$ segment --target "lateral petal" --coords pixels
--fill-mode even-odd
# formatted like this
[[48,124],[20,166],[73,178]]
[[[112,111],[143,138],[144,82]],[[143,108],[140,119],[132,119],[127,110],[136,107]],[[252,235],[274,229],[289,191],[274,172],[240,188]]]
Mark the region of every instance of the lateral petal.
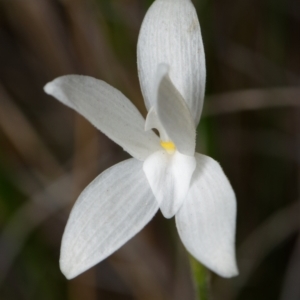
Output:
[[167,218],[172,218],[180,208],[184,200],[189,189],[191,178],[196,166],[196,161],[194,157],[184,155],[176,151],[172,154],[168,154],[166,151],[162,150],[154,153],[146,159],[143,165],[143,169],[157,201],[159,203],[162,214]]
[[143,163],[135,159],[129,159],[118,164],[105,171],[96,178],[82,193],[79,197],[72,210],[63,236],[61,250],[60,263],[60,267],[65,276],[69,279],[73,278],[103,260],[119,248],[141,230],[152,218],[157,211],[159,206],[155,199],[142,169]]
[[141,86],[146,106],[148,110],[155,105],[155,87],[157,67],[160,63],[165,63],[171,66],[170,73],[170,78],[186,102],[190,110],[196,126],[199,122],[202,109],[206,77],[205,57],[199,22],[194,6],[190,0],[156,0],[149,9],[144,19],[139,36],[137,50],[137,56],[139,76]]
[[160,64],[158,68],[157,78],[158,82],[157,87],[157,99],[156,106],[158,118],[167,134],[176,146],[179,152],[183,154],[193,156],[195,152],[196,140],[196,128],[189,109],[184,100],[172,82],[169,76],[169,66],[165,64]]
[[70,75],[60,77],[49,83],[45,87],[45,92],[53,96],[66,105],[72,108],[89,120],[93,125],[122,147],[130,154],[134,157],[143,161],[151,154],[160,148],[159,139],[152,131],[144,132],[145,120],[137,109],[121,92],[104,82],[88,76]]
[[196,153],[197,166],[192,179],[190,189],[184,202],[181,208],[176,215],[176,224],[181,240],[189,252],[198,260],[210,269],[221,276],[226,277],[236,276],[238,273],[235,255],[235,235],[236,213],[236,200],[234,192],[226,176],[218,163],[209,157],[202,155]]

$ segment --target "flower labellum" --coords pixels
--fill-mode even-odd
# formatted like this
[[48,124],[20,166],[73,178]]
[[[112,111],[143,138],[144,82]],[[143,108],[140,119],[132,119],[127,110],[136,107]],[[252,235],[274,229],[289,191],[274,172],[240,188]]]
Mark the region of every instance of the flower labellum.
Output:
[[[159,209],[166,218],[175,217],[180,238],[188,251],[198,260],[213,271],[223,277],[231,277],[238,274],[235,257],[235,239],[236,201],[234,191],[218,163],[209,157],[195,153],[196,127],[199,122],[203,104],[206,72],[205,67],[205,58],[199,22],[191,0],[156,0],[147,12],[140,31],[137,50],[139,79],[148,113],[146,120],[123,94],[103,81],[86,76],[71,75],[58,78],[44,86],[45,92],[53,96],[85,117],[96,127],[134,157],[107,169],[85,188],[72,209],[62,240],[60,263],[61,270],[67,278],[71,279],[103,260],[114,252],[136,234],[149,222]],[[159,137],[154,133],[153,128],[158,129]]]

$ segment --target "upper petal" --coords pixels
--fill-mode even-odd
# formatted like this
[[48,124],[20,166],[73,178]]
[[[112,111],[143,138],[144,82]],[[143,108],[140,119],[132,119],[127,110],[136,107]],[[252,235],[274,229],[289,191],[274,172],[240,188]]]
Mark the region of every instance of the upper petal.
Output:
[[192,176],[196,166],[196,159],[192,156],[187,156],[182,154],[177,151],[173,154],[168,154],[166,151],[162,150],[154,153],[145,160],[143,167],[145,173],[154,195],[160,206],[161,211],[166,218],[172,218],[180,208],[184,200],[189,189]]
[[236,200],[234,192],[226,176],[218,163],[211,158],[200,154],[196,154],[197,166],[192,179],[190,188],[185,201],[176,216],[176,223],[181,240],[189,252],[202,263],[216,273],[224,277],[231,277],[238,274],[235,256],[235,236],[236,214]]
[[169,137],[176,146],[179,152],[183,154],[193,156],[195,151],[196,141],[196,129],[190,111],[181,95],[173,84],[169,76],[169,66],[165,64],[160,64],[158,68],[157,81],[158,79],[157,88],[157,97],[156,108],[158,117],[164,129]]
[[196,125],[198,124],[202,109],[205,86],[206,71],[205,64],[205,58],[199,22],[194,6],[190,0],[156,0],[147,12],[142,25],[139,36],[137,52],[139,77],[142,90],[146,105],[149,110],[155,103],[155,87],[157,67],[160,63],[165,63],[171,66],[170,73],[170,78],[186,102],[191,112]]
[[71,212],[63,237],[61,249],[60,264],[61,269],[65,276],[70,279],[78,275],[104,259],[115,251],[142,229],[152,218],[158,209],[158,204],[155,199],[142,169],[142,163],[135,159],[129,159],[114,166],[104,172],[95,179],[80,195]]
[[121,92],[104,82],[88,76],[70,75],[60,77],[49,83],[45,87],[45,92],[53,96],[66,105],[74,109],[85,117],[97,128],[122,147],[134,157],[140,160],[144,160],[152,153],[160,148],[159,144],[159,140],[153,131],[144,132],[144,128],[145,120],[137,109]]

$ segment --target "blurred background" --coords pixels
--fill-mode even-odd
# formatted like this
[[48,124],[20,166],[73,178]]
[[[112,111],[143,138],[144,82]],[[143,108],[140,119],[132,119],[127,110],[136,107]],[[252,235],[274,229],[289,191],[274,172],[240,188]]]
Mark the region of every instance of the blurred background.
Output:
[[[128,96],[144,115],[146,114],[137,76],[136,47],[139,29],[144,16],[153,0],[0,0],[0,300],[44,299],[73,300],[121,299],[154,300],[195,300],[195,290],[189,264],[189,258],[178,238],[173,220],[165,220],[160,212],[144,230],[113,255],[76,279],[67,281],[61,273],[58,264],[61,237],[71,208],[79,193],[96,175],[117,162],[125,159],[129,156],[81,117],[43,92],[43,85],[56,77],[65,74],[84,74],[105,80]],[[220,162],[236,192],[238,203],[237,238],[237,251],[240,275],[233,279],[223,279],[213,274],[209,274],[209,283],[213,300],[300,300],[300,87],[300,2],[296,0],[194,0],[201,24],[207,62],[207,86],[203,117],[198,128],[197,151],[211,156]]]

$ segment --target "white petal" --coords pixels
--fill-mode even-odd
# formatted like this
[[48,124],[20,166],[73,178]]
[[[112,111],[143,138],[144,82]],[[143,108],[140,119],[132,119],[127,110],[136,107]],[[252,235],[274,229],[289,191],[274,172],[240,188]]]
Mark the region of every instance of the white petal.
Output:
[[159,138],[151,131],[145,132],[144,129],[145,120],[136,108],[121,92],[104,82],[88,76],[70,75],[58,78],[44,86],[45,92],[53,96],[66,105],[74,109],[88,119],[94,126],[100,130],[115,142],[121,146],[134,157],[140,160],[144,160],[155,151],[160,149]]
[[206,71],[205,66],[205,58],[199,22],[194,6],[190,0],[156,0],[148,11],[144,19],[139,36],[137,52],[138,58],[138,66],[140,83],[148,111],[155,103],[155,83],[157,68],[160,63],[165,63],[171,66],[170,73],[170,78],[178,90],[185,100],[191,112],[196,125],[198,124],[202,109],[205,86]]
[[184,202],[180,210],[176,215],[176,222],[179,234],[183,243],[189,252],[197,259],[206,266],[221,276],[226,277],[231,277],[238,274],[235,256],[235,235],[236,213],[236,200],[234,192],[226,176],[218,163],[211,158],[200,154],[196,154],[197,166],[192,179],[190,189]]
[[167,134],[158,117],[155,106],[154,108],[153,106],[148,113],[146,119],[145,126],[145,130],[147,131],[155,128],[156,129],[158,130],[160,135],[160,139],[163,141],[170,141],[170,139]]
[[190,112],[184,100],[176,88],[171,81],[169,75],[169,66],[165,64],[160,64],[158,68],[158,73],[157,77],[158,81],[157,90],[157,97],[156,108],[158,117],[164,129],[171,140],[175,143],[177,150],[183,154],[193,156],[195,152],[196,140],[196,132],[195,125]]
[[142,162],[135,159],[129,159],[114,166],[104,172],[95,179],[82,193],[73,208],[68,221],[63,237],[61,250],[60,265],[62,271],[69,280],[90,268],[107,257],[119,248],[143,228],[152,218],[158,209],[158,205],[155,199],[142,169]]
[[156,152],[147,158],[144,163],[143,168],[154,195],[160,206],[161,211],[166,218],[172,218],[181,206],[189,189],[191,178],[196,166],[196,161],[194,157],[183,155],[177,151],[173,154],[168,154],[165,150]]

